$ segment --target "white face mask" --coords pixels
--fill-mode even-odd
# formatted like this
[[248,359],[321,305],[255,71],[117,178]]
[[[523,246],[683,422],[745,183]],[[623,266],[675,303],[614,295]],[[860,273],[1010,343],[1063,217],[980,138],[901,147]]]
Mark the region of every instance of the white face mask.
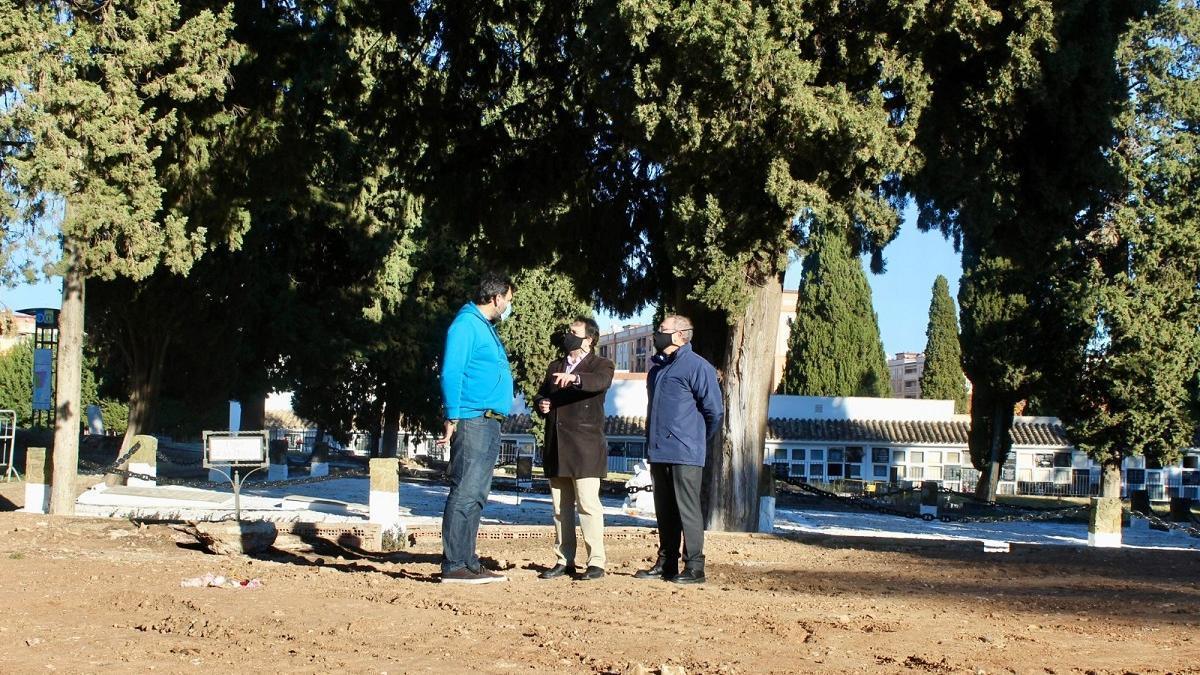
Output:
[[497,316],[491,319],[494,324],[498,324],[503,321],[508,319],[512,313],[512,302],[510,299],[504,310]]

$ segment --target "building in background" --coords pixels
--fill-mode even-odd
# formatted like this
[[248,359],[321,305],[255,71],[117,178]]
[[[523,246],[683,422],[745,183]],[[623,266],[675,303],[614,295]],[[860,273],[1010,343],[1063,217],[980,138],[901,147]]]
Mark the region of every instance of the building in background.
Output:
[[900,398],[917,399],[921,398],[921,388],[920,381],[924,370],[925,356],[924,352],[900,352],[887,361],[890,374],[891,389],[893,398]]
[[0,311],[0,353],[6,352],[19,344],[24,340],[31,339],[35,331],[35,317],[25,313],[10,311]]
[[601,357],[612,360],[616,370],[634,373],[644,373],[648,372],[653,351],[653,335],[655,326],[648,324],[630,324],[608,333],[603,333],[599,338],[598,352]]
[[[647,373],[652,364],[650,358],[653,354],[653,334],[656,326],[649,324],[629,324],[601,335],[598,347],[598,355],[613,360],[616,370],[634,373]],[[775,391],[782,376],[787,357],[788,345],[791,323],[795,317],[798,297],[798,290],[784,290],[782,299],[777,335],[773,376],[771,390]]]

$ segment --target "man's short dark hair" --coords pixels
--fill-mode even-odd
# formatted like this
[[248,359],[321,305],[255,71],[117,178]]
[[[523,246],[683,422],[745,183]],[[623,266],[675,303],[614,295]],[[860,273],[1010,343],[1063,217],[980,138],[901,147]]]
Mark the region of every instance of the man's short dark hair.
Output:
[[509,278],[489,271],[482,276],[476,290],[474,300],[475,304],[480,305],[484,305],[490,303],[494,297],[504,295],[510,290],[515,291],[515,286]]
[[580,316],[575,319],[571,324],[583,324],[585,328],[585,337],[592,338],[592,344],[595,345],[598,343],[600,332],[597,322],[593,318]]

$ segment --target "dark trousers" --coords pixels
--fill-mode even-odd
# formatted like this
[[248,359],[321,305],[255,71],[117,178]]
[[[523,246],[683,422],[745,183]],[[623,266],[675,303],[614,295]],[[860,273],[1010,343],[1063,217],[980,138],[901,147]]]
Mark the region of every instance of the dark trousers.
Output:
[[681,542],[684,566],[703,566],[704,518],[701,506],[701,490],[703,467],[690,465],[651,463],[650,469],[653,486],[653,493],[660,540],[659,555],[672,562],[680,559]]

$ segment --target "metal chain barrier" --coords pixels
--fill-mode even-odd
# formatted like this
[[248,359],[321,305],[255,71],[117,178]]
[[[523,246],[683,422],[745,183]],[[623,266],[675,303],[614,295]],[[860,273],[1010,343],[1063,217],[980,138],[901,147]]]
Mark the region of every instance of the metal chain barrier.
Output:
[[1194,537],[1200,537],[1200,528],[1181,523],[1176,523],[1165,520],[1153,514],[1148,514],[1136,511],[1126,507],[1124,511],[1131,519],[1135,517],[1148,521],[1152,525],[1161,530],[1178,530],[1186,532]]
[[[804,483],[788,480],[787,483],[812,494],[866,510],[888,515],[900,516],[911,519],[920,519],[926,522],[931,522],[937,520],[942,522],[977,523],[1034,522],[1055,519],[1078,512],[1090,511],[1090,505],[1082,505],[1062,508],[1042,509],[1031,507],[1017,507],[1024,511],[1033,511],[1024,515],[988,516],[959,516],[943,513],[936,516],[932,514],[920,514],[909,511],[904,511],[860,497],[848,497]],[[956,495],[961,494],[946,490],[940,492],[950,492]]]
[[1048,513],[1073,511],[1078,509],[1078,506],[1058,507],[1040,507],[1024,505],[1009,504],[980,498],[970,493],[955,491],[948,488],[939,487],[938,492],[944,494],[963,499],[973,503],[994,508],[1000,508],[1038,513]]
[[809,484],[791,480],[784,480],[787,484],[792,485],[804,491],[821,497],[857,507],[865,510],[874,511],[882,514],[900,516],[908,518],[920,518],[927,521],[931,521],[935,519],[930,513],[923,516],[910,511],[903,511],[893,508],[889,505],[880,504],[871,500],[859,497],[853,497],[843,496],[833,492],[821,489]]
[[[120,476],[127,479],[132,478],[156,483],[162,485],[173,485],[198,488],[206,488],[223,487],[228,485],[228,481],[191,480],[163,477],[116,468],[123,459],[107,467],[97,467],[93,473],[102,473]],[[247,483],[248,487],[265,489],[303,485],[345,478],[369,478],[369,472],[355,471],[323,476]]]
[[647,485],[638,487],[635,486],[625,487],[625,491],[630,495],[633,495],[639,492],[653,492],[653,485]]
[[80,464],[85,468],[94,473],[106,474],[115,469],[132,457],[140,447],[140,441],[132,445],[124,454],[119,456],[110,464],[106,466],[102,466],[93,464],[84,460],[80,460]]
[[1077,513],[1087,513],[1091,508],[1089,504],[1075,506],[1018,515],[1016,514],[1004,516],[959,516],[943,513],[936,518],[942,522],[979,523],[1031,522],[1036,522],[1052,520]]

